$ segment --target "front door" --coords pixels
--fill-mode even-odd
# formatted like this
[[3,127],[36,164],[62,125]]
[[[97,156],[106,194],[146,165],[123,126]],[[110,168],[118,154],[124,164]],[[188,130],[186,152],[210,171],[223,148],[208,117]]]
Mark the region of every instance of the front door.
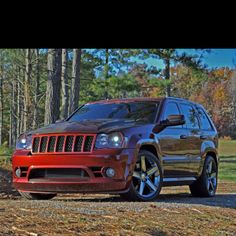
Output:
[[[163,162],[164,178],[173,178],[184,177],[189,176],[189,161],[187,156],[189,147],[188,142],[188,131],[186,127],[182,125],[167,127],[158,134],[158,136]],[[164,109],[161,120],[165,120],[170,115],[176,115],[181,114],[178,106],[176,102],[172,101],[168,101]]]

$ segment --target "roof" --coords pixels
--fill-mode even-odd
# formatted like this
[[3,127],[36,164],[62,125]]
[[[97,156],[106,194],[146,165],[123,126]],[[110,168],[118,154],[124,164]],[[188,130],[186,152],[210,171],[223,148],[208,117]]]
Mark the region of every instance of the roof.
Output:
[[138,102],[153,102],[151,101],[155,102],[160,101],[164,99],[163,97],[157,98],[145,98],[147,97],[142,98],[138,97],[139,98],[129,98],[115,99],[111,99],[103,100],[92,102],[86,103],[89,104],[94,104],[103,103],[107,104],[116,103],[121,103]]
[[202,106],[199,104],[194,102],[183,98],[173,97],[164,97],[152,98],[142,97],[138,97],[136,98],[131,98],[113,99],[102,100],[86,103],[89,104],[102,104],[100,103],[104,104],[121,103],[139,102],[158,102],[162,101],[166,99],[170,100],[174,100],[178,101],[187,102],[200,106]]
[[167,99],[175,100],[189,103],[194,105],[204,107],[202,105],[193,101],[187,99],[175,97],[167,97]]

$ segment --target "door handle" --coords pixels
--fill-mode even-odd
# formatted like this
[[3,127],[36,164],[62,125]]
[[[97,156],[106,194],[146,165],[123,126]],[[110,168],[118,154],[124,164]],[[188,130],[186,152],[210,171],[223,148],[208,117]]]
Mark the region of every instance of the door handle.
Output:
[[200,139],[207,139],[207,136],[205,135],[200,135]]
[[180,139],[187,139],[187,135],[180,135]]

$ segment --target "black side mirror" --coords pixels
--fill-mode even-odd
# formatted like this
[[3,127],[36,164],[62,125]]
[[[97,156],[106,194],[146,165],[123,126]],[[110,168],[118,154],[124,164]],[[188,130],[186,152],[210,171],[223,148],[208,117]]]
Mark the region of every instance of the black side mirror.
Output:
[[174,126],[181,125],[185,124],[185,120],[184,115],[169,115],[166,120],[161,121],[161,125],[168,126]]
[[153,131],[154,133],[158,133],[165,129],[166,127],[170,126],[174,126],[181,125],[185,124],[185,120],[184,115],[179,115],[180,114],[176,115],[169,115],[166,120],[162,120],[161,122],[154,126]]

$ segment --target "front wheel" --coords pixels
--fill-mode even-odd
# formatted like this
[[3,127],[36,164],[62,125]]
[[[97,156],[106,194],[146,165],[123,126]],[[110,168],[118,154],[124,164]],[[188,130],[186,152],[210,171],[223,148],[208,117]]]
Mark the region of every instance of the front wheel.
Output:
[[141,152],[140,150],[135,167],[133,173],[132,181],[130,185],[129,191],[126,193],[120,196],[128,200],[135,201],[147,201],[154,200],[159,194],[161,190],[163,177],[162,176],[161,166],[159,161],[157,157],[153,154],[151,152],[142,150]]
[[55,194],[48,194],[32,193],[19,191],[20,195],[29,200],[49,200],[55,197],[57,195]]
[[195,182],[189,186],[192,195],[198,197],[212,197],[215,195],[217,187],[218,169],[217,164],[215,160],[212,156],[207,156],[205,160],[205,161],[202,173],[199,179]]

